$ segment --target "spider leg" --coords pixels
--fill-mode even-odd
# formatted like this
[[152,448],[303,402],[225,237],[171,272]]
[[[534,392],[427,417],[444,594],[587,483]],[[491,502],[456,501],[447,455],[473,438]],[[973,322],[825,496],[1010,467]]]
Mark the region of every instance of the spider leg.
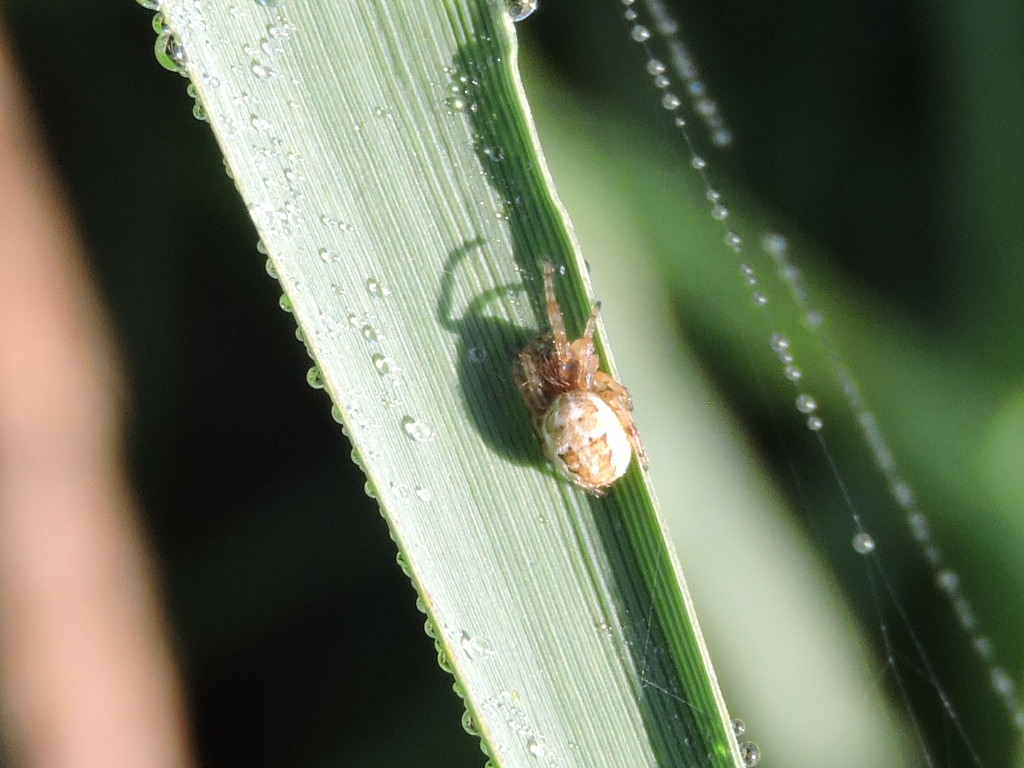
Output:
[[593,339],[596,328],[596,324],[601,305],[599,301],[594,303],[586,324],[583,336],[572,343],[572,354],[576,367],[577,387],[585,389],[594,389],[595,381],[600,365],[600,357],[595,352]]
[[596,302],[588,319],[584,335],[569,344],[568,357],[561,360],[565,378],[576,389],[591,390],[595,388],[595,378],[600,366],[600,357],[595,353],[593,337],[596,327],[596,320],[600,307],[600,303]]
[[560,361],[567,361],[570,357],[570,346],[565,327],[564,319],[557,300],[554,278],[554,264],[548,260],[544,264],[544,279],[547,313],[556,352]]
[[544,379],[540,370],[537,354],[540,345],[536,342],[529,345],[519,353],[519,364],[514,371],[515,381],[528,407],[534,415],[538,419],[546,410],[547,402],[544,391]]
[[631,418],[627,430],[627,436],[641,466],[646,471],[649,466],[649,461],[637,428]]
[[583,337],[592,341],[596,330],[596,324],[601,306],[601,301],[595,301],[592,309],[587,321],[584,332]]

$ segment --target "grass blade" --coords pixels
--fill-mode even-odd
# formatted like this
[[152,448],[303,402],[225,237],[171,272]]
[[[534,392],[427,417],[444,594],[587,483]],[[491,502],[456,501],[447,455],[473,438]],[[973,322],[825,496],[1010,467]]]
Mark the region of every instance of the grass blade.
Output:
[[558,288],[576,335],[593,299],[583,264],[541,158],[518,81],[512,26],[497,3],[449,0],[423,6],[408,2],[345,3],[326,11],[317,3],[296,1],[226,7],[170,0],[161,5],[170,30],[159,42],[169,64],[183,61],[249,208],[315,365],[309,381],[329,391],[400,550],[400,561],[419,591],[443,665],[453,670],[473,728],[498,765],[610,765],[733,766],[742,762],[651,488],[635,466],[612,494],[597,500],[558,480],[543,459],[511,376],[511,357],[541,327],[543,301],[539,264],[546,258],[569,267]]

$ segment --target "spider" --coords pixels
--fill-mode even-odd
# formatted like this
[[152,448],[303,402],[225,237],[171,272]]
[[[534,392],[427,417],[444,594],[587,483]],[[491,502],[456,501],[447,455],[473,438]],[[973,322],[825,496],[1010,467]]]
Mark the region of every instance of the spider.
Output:
[[599,370],[601,360],[594,347],[594,335],[601,302],[595,302],[581,338],[570,342],[565,329],[565,322],[556,297],[553,264],[547,260],[544,264],[544,283],[550,332],[535,339],[520,352],[515,372],[516,382],[527,405],[531,411],[546,454],[558,471],[569,480],[594,495],[601,496],[627,469],[634,452],[645,469],[649,464],[632,417],[632,401],[627,389],[610,375]]

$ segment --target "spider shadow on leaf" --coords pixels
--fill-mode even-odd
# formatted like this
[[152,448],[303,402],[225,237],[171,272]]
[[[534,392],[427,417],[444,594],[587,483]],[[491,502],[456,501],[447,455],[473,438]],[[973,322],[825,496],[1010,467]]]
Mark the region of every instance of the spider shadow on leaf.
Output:
[[442,277],[437,307],[437,315],[440,325],[457,336],[457,373],[464,405],[475,427],[488,446],[499,456],[513,463],[543,465],[544,459],[532,426],[531,417],[514,381],[513,362],[519,351],[536,335],[536,331],[516,326],[488,311],[511,292],[523,290],[519,284],[500,286],[483,291],[469,300],[458,314],[455,308],[457,278],[461,265],[468,255],[482,246],[484,241],[478,238],[465,242],[449,254]]

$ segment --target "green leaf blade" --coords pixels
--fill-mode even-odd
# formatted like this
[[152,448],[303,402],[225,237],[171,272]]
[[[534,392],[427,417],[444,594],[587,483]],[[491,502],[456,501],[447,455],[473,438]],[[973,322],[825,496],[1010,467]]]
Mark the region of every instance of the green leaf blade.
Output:
[[[651,489],[637,467],[606,497],[597,500],[559,480],[544,461],[510,369],[515,351],[542,330],[540,265],[545,258],[570,267],[558,286],[571,328],[577,333],[593,299],[583,265],[543,164],[518,82],[511,24],[493,3],[451,1],[426,7],[406,2],[351,3],[324,11],[319,4],[294,0],[274,6],[207,7],[196,3],[166,2],[163,10],[185,49],[191,76],[270,257],[325,387],[330,392],[433,624],[435,639],[458,681],[475,729],[500,765],[739,766],[739,754]],[[353,631],[374,631],[353,617]]]

